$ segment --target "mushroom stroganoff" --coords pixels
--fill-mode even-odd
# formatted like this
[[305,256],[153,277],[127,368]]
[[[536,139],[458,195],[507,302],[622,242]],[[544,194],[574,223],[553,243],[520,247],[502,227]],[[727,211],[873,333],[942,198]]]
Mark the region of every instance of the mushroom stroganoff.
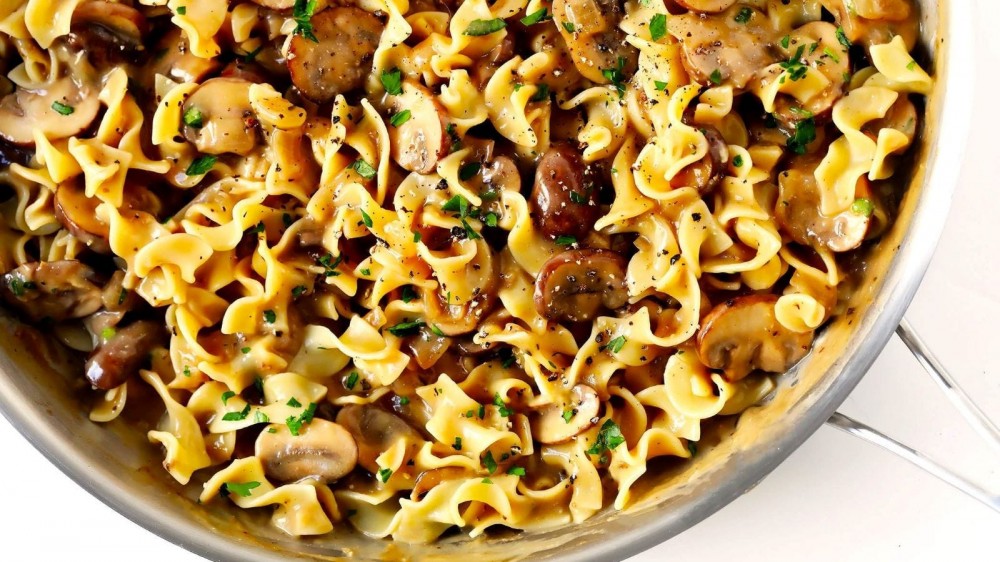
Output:
[[7,196],[0,208],[4,299],[9,307],[81,354],[81,385],[93,389],[92,420],[133,424],[165,451],[164,467],[177,482],[199,486],[201,502],[258,510],[289,535],[318,535],[349,525],[370,536],[425,543],[456,526],[476,537],[492,526],[538,530],[584,520],[606,506],[622,509],[653,458],[697,456],[705,419],[736,414],[766,398],[780,375],[808,353],[816,332],[843,306],[837,296],[864,249],[886,231],[902,192],[888,181],[919,130],[918,96],[930,92],[931,78],[911,56],[920,16],[912,0],[146,0],[134,2],[28,0],[0,6],[0,49],[6,76],[0,110],[0,153]]

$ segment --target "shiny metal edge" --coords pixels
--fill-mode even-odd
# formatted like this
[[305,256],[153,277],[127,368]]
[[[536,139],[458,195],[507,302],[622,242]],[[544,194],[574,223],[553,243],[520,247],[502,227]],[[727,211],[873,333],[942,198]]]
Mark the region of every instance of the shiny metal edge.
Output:
[[[920,284],[942,232],[962,160],[962,150],[971,122],[973,81],[972,3],[940,0],[938,12],[945,20],[940,33],[949,39],[940,50],[937,80],[962,86],[943,89],[937,142],[913,222],[921,227],[909,231],[873,307],[882,307],[879,318],[849,349],[844,370],[824,395],[795,422],[795,427],[764,448],[758,448],[742,460],[740,473],[710,494],[693,495],[679,502],[669,512],[640,514],[631,532],[606,536],[600,543],[584,552],[569,552],[551,558],[558,560],[621,560],[655,546],[702,521],[756,485],[767,476],[827,420],[866,373],[892,335]],[[82,455],[64,446],[54,429],[39,421],[30,401],[10,400],[12,385],[0,376],[0,411],[39,451],[70,478],[101,501],[136,524],[185,549],[214,560],[289,561],[289,553],[271,552],[217,535],[190,519],[157,511],[151,505],[122,496],[115,485],[115,477],[88,463]]]

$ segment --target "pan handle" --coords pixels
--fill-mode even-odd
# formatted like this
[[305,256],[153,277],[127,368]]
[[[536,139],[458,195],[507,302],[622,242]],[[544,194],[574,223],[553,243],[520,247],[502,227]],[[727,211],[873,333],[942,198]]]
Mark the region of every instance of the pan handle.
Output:
[[[885,449],[908,461],[1000,513],[1000,493],[982,484],[969,479],[918,451],[901,443],[863,423],[837,412],[826,422],[830,425]],[[1000,429],[969,397],[931,352],[904,318],[895,333],[909,349],[954,406],[985,441],[1000,453]]]

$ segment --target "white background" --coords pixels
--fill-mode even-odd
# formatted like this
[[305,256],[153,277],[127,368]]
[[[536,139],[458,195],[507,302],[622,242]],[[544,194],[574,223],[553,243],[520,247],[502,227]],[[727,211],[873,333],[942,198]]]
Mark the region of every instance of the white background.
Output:
[[[826,426],[754,490],[684,534],[632,559],[639,562],[659,560],[780,561],[808,559],[812,561],[876,560],[880,561],[999,560],[1000,515],[891,455]],[[1000,113],[996,93],[1000,88],[995,72],[1000,66],[1000,1],[974,0],[979,10],[977,48],[978,79],[974,132],[968,144],[963,173],[944,238],[908,317],[960,382],[994,419],[1000,419],[1000,360],[997,321],[1000,316],[1000,195]],[[4,419],[0,417],[0,471],[5,509],[0,517],[3,559],[130,561],[134,559],[191,562],[203,560],[134,525],[79,488],[35,451]],[[1000,488],[1000,455],[989,449],[962,422],[898,340],[893,340],[841,411],[869,423],[967,473]]]

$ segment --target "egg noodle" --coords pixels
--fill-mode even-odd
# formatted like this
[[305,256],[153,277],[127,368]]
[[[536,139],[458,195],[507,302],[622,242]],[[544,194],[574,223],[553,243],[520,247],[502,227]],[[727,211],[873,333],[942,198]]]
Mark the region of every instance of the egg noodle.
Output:
[[149,440],[164,451],[164,467],[178,483],[204,486],[199,500],[270,510],[273,524],[290,535],[319,535],[348,524],[370,536],[426,543],[456,525],[474,537],[495,526],[538,531],[584,520],[608,505],[622,510],[652,458],[696,456],[704,419],[737,414],[768,396],[780,374],[809,352],[815,332],[834,315],[854,256],[885,232],[902,192],[887,180],[919,131],[917,100],[931,89],[931,78],[910,55],[919,32],[919,15],[911,0],[551,0],[138,0],[0,1],[0,52],[6,77],[0,103],[0,177],[8,193],[0,208],[4,300],[86,357],[85,382],[94,389],[93,421],[130,423],[156,403]]

